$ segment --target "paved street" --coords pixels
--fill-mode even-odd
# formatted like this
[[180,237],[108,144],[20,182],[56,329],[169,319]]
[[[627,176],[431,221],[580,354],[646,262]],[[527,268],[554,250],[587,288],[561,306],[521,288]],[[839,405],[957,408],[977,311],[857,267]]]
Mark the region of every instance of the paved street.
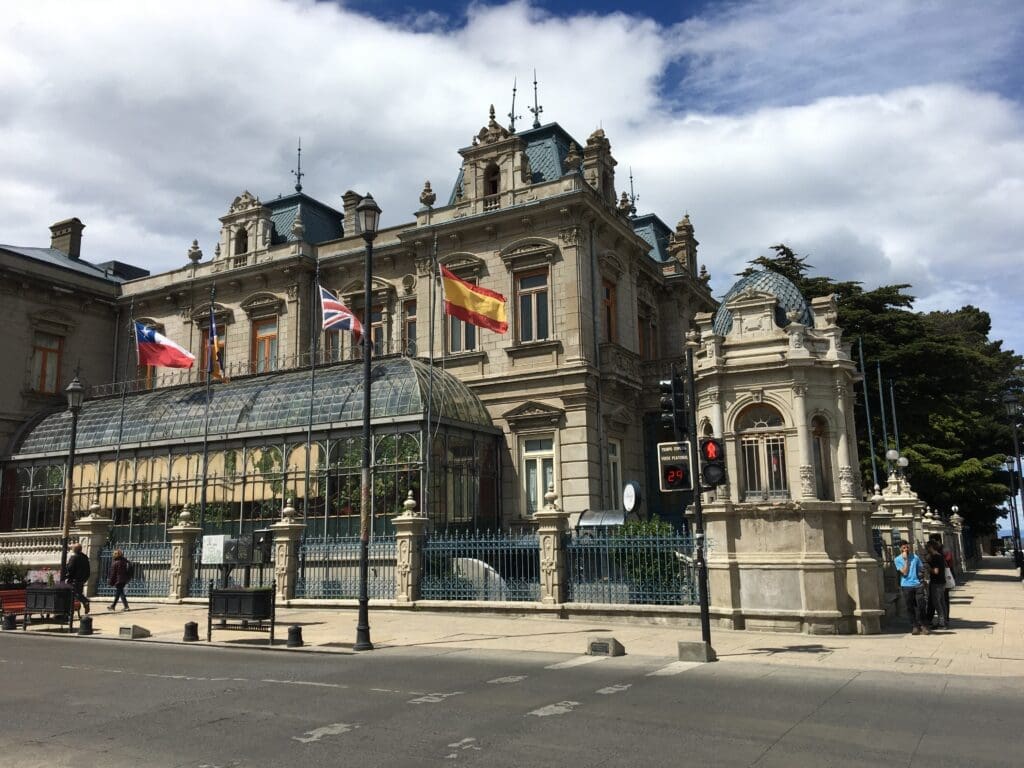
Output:
[[[720,663],[699,666],[675,661],[675,641],[698,637],[696,629],[658,626],[636,619],[569,620],[392,611],[371,611],[376,651],[360,654],[351,652],[353,612],[349,609],[285,608],[280,635],[292,621],[303,625],[308,645],[303,650],[265,649],[266,635],[215,631],[213,643],[181,644],[182,621],[202,619],[202,606],[142,604],[127,615],[98,612],[94,637],[63,636],[46,625],[0,634],[0,766],[182,767],[473,765],[485,766],[791,766],[798,765],[1015,766],[1024,752],[1024,591],[1004,559],[994,558],[955,594],[953,631],[912,638],[898,626],[884,636],[830,637],[715,631]],[[587,636],[596,629],[623,640],[628,655],[614,659],[583,656]],[[112,640],[127,620],[153,629],[153,638],[133,641]]]
[[50,640],[17,636],[0,645],[4,694],[0,704],[0,752],[5,766],[191,766],[357,765],[602,766],[662,765],[783,766],[803,765],[1012,766],[1024,747],[1018,726],[1024,716],[1019,680],[915,674],[904,665],[886,673],[744,664],[693,665],[650,657],[603,658],[544,653],[515,654],[474,650],[396,649],[371,655],[277,654],[248,650]]

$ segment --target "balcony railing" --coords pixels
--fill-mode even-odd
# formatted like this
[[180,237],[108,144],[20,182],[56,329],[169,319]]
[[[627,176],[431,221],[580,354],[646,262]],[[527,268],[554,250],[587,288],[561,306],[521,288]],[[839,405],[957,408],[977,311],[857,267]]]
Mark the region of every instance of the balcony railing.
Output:
[[[140,378],[90,386],[88,393],[89,399],[147,391],[159,388],[205,383],[208,373],[197,365],[190,369],[170,369],[148,378]],[[310,366],[311,355],[308,351],[296,355],[282,356],[262,361],[258,364],[254,361],[233,361],[225,364],[224,375],[227,380],[271,373],[306,368]],[[343,362],[362,360],[363,350],[361,345],[342,349],[318,349],[316,355],[317,367]],[[415,357],[416,343],[389,342],[374,350],[374,357],[396,356]]]

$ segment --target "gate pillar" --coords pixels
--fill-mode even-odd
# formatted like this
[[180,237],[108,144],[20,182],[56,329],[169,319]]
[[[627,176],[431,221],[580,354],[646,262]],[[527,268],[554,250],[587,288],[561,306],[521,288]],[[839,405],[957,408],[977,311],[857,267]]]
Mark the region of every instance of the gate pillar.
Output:
[[546,504],[543,508],[535,513],[540,551],[540,568],[541,604],[560,604],[565,602],[566,594],[566,587],[564,538],[568,527],[568,515],[562,510],[558,508],[557,499],[553,486],[549,486],[549,490],[544,496]]
[[395,603],[412,603],[420,598],[420,584],[422,573],[422,543],[427,521],[426,517],[416,512],[416,503],[410,489],[407,500],[402,504],[405,510],[403,514],[393,519],[396,539],[396,559],[397,581],[395,599]]
[[171,544],[171,557],[169,573],[170,579],[169,598],[179,601],[187,597],[193,570],[193,554],[196,542],[202,530],[201,528],[192,524],[191,514],[187,507],[180,513],[177,525],[168,529],[167,533]]

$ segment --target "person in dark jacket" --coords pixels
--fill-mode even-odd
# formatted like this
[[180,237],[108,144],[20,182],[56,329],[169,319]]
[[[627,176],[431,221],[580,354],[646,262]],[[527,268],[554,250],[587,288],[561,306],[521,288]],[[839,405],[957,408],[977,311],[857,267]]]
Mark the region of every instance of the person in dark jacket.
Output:
[[108,606],[108,610],[115,610],[119,600],[123,602],[123,610],[127,611],[129,608],[125,594],[125,586],[129,583],[128,566],[128,562],[121,549],[115,549],[108,581],[109,585],[115,588],[114,600],[112,605]]
[[77,542],[72,547],[73,553],[66,563],[64,575],[64,581],[71,585],[75,597],[80,603],[85,614],[90,614],[90,602],[84,593],[91,571],[88,556],[83,552],[81,543]]

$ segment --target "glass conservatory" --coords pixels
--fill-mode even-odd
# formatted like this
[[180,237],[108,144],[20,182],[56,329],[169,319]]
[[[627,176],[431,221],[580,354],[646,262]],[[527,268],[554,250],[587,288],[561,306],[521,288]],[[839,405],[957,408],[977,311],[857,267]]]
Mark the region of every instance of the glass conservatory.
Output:
[[[94,502],[114,516],[116,541],[162,541],[186,504],[207,533],[242,534],[276,521],[288,498],[307,526],[306,539],[358,533],[361,501],[362,423],[362,363],[349,361],[322,368],[261,375],[210,385],[208,401],[205,386],[158,389],[139,394],[87,400],[79,413],[72,489],[74,514],[80,517]],[[371,516],[375,532],[389,531],[391,518],[400,513],[410,492],[435,529],[496,528],[499,520],[499,452],[504,440],[476,395],[455,377],[418,359],[397,357],[375,360],[372,367],[371,444],[372,481]],[[69,411],[45,414],[22,432],[5,467],[0,498],[0,530],[52,529],[59,526],[71,429]]]

